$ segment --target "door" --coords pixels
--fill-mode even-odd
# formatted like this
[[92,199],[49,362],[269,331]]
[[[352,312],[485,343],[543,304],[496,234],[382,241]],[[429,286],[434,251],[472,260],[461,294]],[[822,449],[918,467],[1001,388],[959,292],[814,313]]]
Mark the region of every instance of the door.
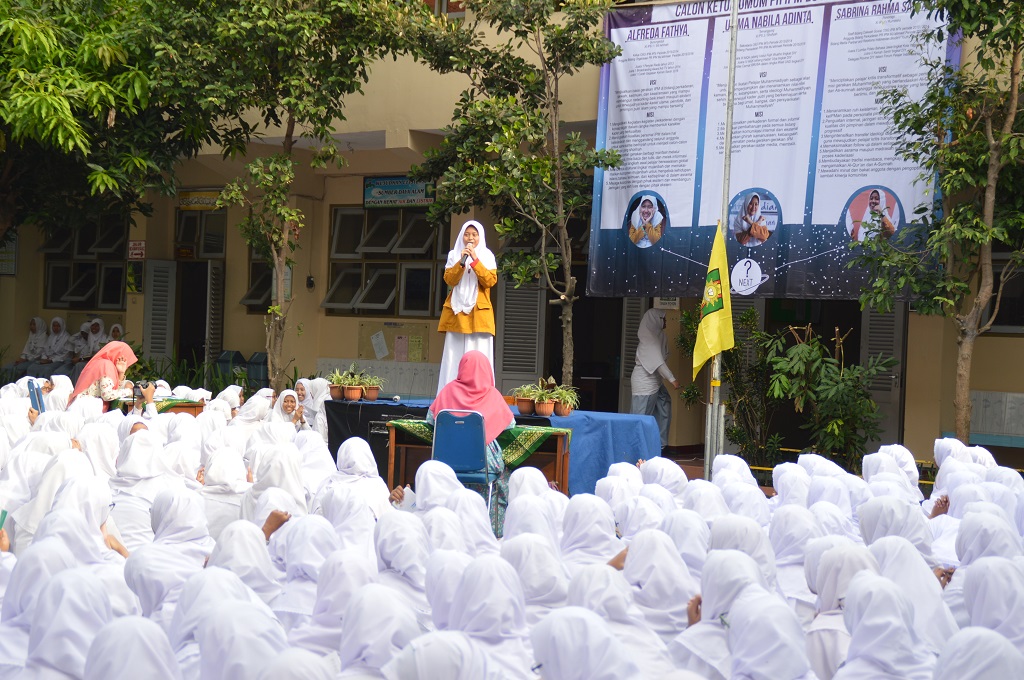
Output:
[[505,394],[514,387],[536,381],[543,370],[543,344],[545,333],[546,295],[544,290],[536,286],[523,286],[517,289],[509,279],[502,277],[497,286],[500,292],[500,301],[498,305],[495,366],[496,370],[496,387]]
[[175,335],[175,306],[177,290],[176,281],[177,263],[173,261],[147,260],[145,264],[145,303],[143,341],[145,352],[150,359],[164,358],[169,360],[173,358]]
[[205,360],[208,364],[216,361],[222,352],[223,346],[223,324],[225,281],[225,269],[223,261],[209,261],[207,276],[207,317],[205,339]]
[[892,356],[899,362],[890,372],[875,379],[870,386],[872,396],[882,417],[880,425],[880,443],[902,442],[903,432],[903,394],[902,385],[905,372],[905,340],[908,310],[906,303],[897,302],[891,313],[881,313],[869,308],[862,311],[861,340],[861,363],[866,364],[868,358],[877,355]]
[[176,345],[177,357],[192,366],[202,363],[206,357],[208,310],[209,270],[208,261],[190,261],[179,263],[180,298],[187,303],[180,306],[178,317],[178,332]]

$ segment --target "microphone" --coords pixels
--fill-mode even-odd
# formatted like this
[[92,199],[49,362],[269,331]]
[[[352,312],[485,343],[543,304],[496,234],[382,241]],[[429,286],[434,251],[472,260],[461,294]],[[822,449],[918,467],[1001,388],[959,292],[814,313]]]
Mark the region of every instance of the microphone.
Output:
[[465,268],[466,267],[469,256],[467,253],[465,256],[464,254],[460,261],[461,266]]

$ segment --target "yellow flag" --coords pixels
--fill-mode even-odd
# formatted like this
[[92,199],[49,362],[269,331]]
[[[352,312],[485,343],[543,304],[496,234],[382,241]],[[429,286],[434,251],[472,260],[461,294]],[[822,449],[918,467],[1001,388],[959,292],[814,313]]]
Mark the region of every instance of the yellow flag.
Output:
[[732,315],[729,287],[729,272],[725,241],[721,229],[717,228],[708,269],[701,308],[701,316],[693,356],[693,376],[694,380],[707,360],[719,353],[734,347]]

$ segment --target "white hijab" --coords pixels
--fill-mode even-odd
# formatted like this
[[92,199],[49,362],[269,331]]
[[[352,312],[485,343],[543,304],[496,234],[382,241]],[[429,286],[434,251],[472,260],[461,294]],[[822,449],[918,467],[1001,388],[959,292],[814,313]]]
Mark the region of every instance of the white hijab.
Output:
[[472,559],[469,555],[451,550],[435,550],[427,560],[425,580],[425,591],[431,610],[432,623],[437,631],[449,629],[449,617],[452,601],[462,576]]
[[100,580],[87,569],[77,568],[63,571],[52,578],[40,595],[32,620],[25,671],[17,677],[27,680],[62,677],[83,678],[89,648],[97,634],[113,617],[111,606]]
[[843,616],[851,637],[847,660],[834,677],[838,680],[872,679],[931,680],[935,664],[935,656],[924,648],[914,631],[913,604],[896,584],[882,576],[863,570],[852,578],[845,600]]
[[666,489],[677,499],[681,499],[688,482],[685,472],[678,464],[669,459],[658,456],[644,462],[640,468],[641,476],[644,484],[658,484]]
[[[86,341],[86,353],[89,357],[93,355],[108,342],[108,338],[104,331],[104,323],[101,318],[97,317],[90,320],[90,328],[88,337]],[[94,333],[91,329],[92,324],[97,324],[99,327],[99,331]]]
[[807,507],[807,497],[811,481],[811,477],[804,468],[795,463],[788,462],[777,465],[773,468],[773,486],[777,494],[770,501],[774,501],[773,506],[777,507],[788,504],[794,504]]
[[1024,653],[1024,571],[1019,563],[1003,557],[984,557],[975,562],[965,574],[964,597],[971,624],[995,631],[1011,642],[1019,652]]
[[859,528],[865,544],[870,545],[879,538],[889,535],[899,535],[910,541],[921,553],[930,566],[937,566],[931,551],[932,537],[920,505],[892,497],[877,497],[869,500],[859,508],[860,524]]
[[390,492],[384,480],[380,477],[377,465],[369,445],[363,438],[351,437],[343,442],[339,447],[336,458],[337,473],[333,474],[324,484],[325,489],[328,485],[347,485],[364,499],[376,519],[392,509],[389,500]]
[[119,442],[115,428],[101,423],[89,423],[84,426],[76,438],[93,467],[94,474],[110,478],[116,476],[116,470],[115,466],[119,451]]
[[258,680],[335,680],[336,674],[336,663],[321,656],[303,649],[289,648],[278,655],[265,667],[258,677]]
[[640,609],[636,606],[632,588],[619,571],[607,565],[593,564],[580,568],[570,583],[567,602],[571,606],[583,607],[593,612],[603,619],[615,635],[625,646],[645,677],[655,678],[666,676],[674,667],[664,643],[656,633],[648,626]]
[[292,419],[294,415],[295,411],[290,414],[285,413],[283,409],[285,397],[291,396],[294,401],[296,410],[300,404],[296,391],[288,389],[281,392],[278,396],[272,407],[264,419],[264,422],[271,422],[292,423]]
[[538,496],[520,495],[507,506],[503,529],[503,541],[525,533],[534,533],[544,536],[554,544],[560,541],[558,527],[548,505]]
[[454,550],[469,554],[462,532],[458,516],[451,510],[446,507],[435,507],[422,515],[422,520],[427,531],[431,550],[441,549]]
[[720,489],[712,483],[702,479],[696,479],[689,482],[683,495],[682,508],[695,511],[711,526],[720,518],[730,514],[729,508]]
[[342,547],[331,523],[317,514],[290,519],[285,550],[285,582],[281,593],[269,604],[288,629],[311,619],[316,601],[317,583],[321,568],[331,554]]
[[281,581],[285,576],[273,566],[266,545],[266,540],[262,531],[252,523],[245,520],[238,520],[227,525],[221,534],[209,558],[208,567],[221,567],[235,574],[267,604],[281,592]]
[[1024,656],[1003,636],[986,628],[969,627],[952,636],[944,647],[937,661],[933,680],[1002,680],[1016,676],[1024,665]]
[[699,622],[686,628],[669,643],[669,650],[679,667],[687,667],[686,662],[690,657],[695,657],[718,672],[724,678],[729,678],[731,670],[731,657],[728,644],[728,631],[724,623],[728,618],[734,602],[744,590],[752,586],[764,589],[764,578],[757,565],[750,556],[736,550],[715,550],[708,555],[706,563],[708,567],[701,579],[701,617]]
[[664,533],[655,529],[640,531],[631,543],[625,561],[623,576],[634,589],[635,600],[649,626],[657,633],[666,644],[688,626],[687,606],[689,600],[699,592],[699,583],[692,578],[671,539]]
[[358,551],[342,549],[331,553],[321,567],[317,583],[316,598],[311,619],[292,629],[288,635],[289,643],[320,655],[326,655],[339,650],[345,612],[354,595],[368,584],[372,583],[377,573],[376,565]]
[[416,508],[418,512],[425,512],[435,507],[444,506],[452,494],[464,488],[457,478],[451,467],[444,463],[436,460],[427,460],[418,469],[415,476]]
[[515,568],[523,589],[526,606],[527,625],[532,628],[542,621],[552,610],[565,606],[569,583],[569,574],[559,557],[557,551],[547,538],[534,534],[524,534],[502,542],[500,555]]
[[197,637],[198,628],[208,615],[228,602],[262,603],[250,589],[245,586],[236,574],[213,565],[192,575],[183,586],[169,627],[168,638],[183,675],[187,678],[198,677],[200,658]]
[[201,652],[200,677],[227,680],[250,680],[255,677],[282,652],[288,647],[284,631],[279,622],[263,607],[247,602],[228,602],[212,610],[200,623],[196,637]]
[[[663,326],[666,314],[665,310],[651,308],[645,312],[637,332],[638,342],[636,352],[636,360],[647,373],[654,374],[665,361],[667,356],[667,341]],[[648,481],[645,477],[645,483],[661,483],[653,479]],[[662,484],[675,493],[674,489]],[[650,462],[659,458],[652,458]]]
[[70,337],[66,329],[66,325],[65,320],[58,316],[51,319],[51,328],[54,323],[59,324],[60,330],[55,333],[51,332],[42,351],[42,356],[51,359],[57,359],[66,358],[69,347]]
[[677,550],[685,563],[691,576],[697,580],[701,579],[703,567],[708,554],[708,546],[710,539],[710,530],[707,524],[699,514],[692,510],[677,510],[665,516],[659,528],[673,540]]
[[112,620],[99,631],[90,647],[85,663],[83,680],[132,680],[137,677],[149,680],[180,680],[183,676],[165,633],[158,625],[147,619],[135,615]]
[[794,613],[778,598],[759,588],[755,587],[747,590],[735,600],[728,614],[728,645],[732,658],[730,679],[735,680],[749,680],[767,678],[774,680],[815,680],[806,651],[803,631]]
[[475,559],[466,568],[453,599],[449,619],[451,628],[464,632],[484,647],[504,675],[511,680],[524,680],[534,677],[531,671],[533,652],[530,642],[525,612],[525,600],[522,587],[513,567],[501,557],[486,555]]
[[48,331],[43,318],[38,316],[31,319],[36,325],[36,331],[33,333],[30,329],[26,343],[23,348],[21,355],[31,360],[38,359],[45,348],[48,335]]
[[643,474],[637,466],[633,464],[624,462],[610,464],[606,477],[621,477],[627,482],[631,491],[631,495],[638,495],[645,482]]
[[302,479],[309,497],[315,496],[325,481],[332,477],[336,470],[335,462],[332,458],[325,442],[319,433],[309,430],[304,430],[296,433],[293,440],[300,454]]
[[423,521],[415,514],[404,512],[389,512],[376,523],[374,534],[379,572],[376,581],[395,590],[403,599],[416,616],[424,631],[431,629],[430,606],[425,593],[425,572],[429,546],[429,539]]
[[171,547],[184,557],[194,559],[199,566],[204,566],[215,545],[215,541],[210,536],[203,502],[200,496],[192,491],[180,488],[172,488],[160,492],[154,499],[151,510],[152,526],[154,534],[154,544]]
[[738,481],[734,481],[725,485],[722,489],[723,497],[730,509],[735,514],[751,518],[764,528],[768,527],[772,517],[771,509],[765,494],[759,487]]
[[140,547],[131,553],[125,564],[124,575],[126,583],[139,599],[143,615],[161,625],[164,630],[169,630],[176,605],[183,586],[190,577],[203,569],[202,563],[196,563],[194,559],[184,556],[171,546],[150,544]]
[[465,634],[453,631],[438,631],[419,636],[407,644],[403,650],[380,670],[386,680],[432,680],[439,677],[448,680],[498,680],[497,670],[483,649]]
[[275,445],[270,448],[260,460],[258,469],[254,470],[255,482],[242,498],[241,511],[241,518],[253,521],[256,517],[256,511],[260,498],[267,489],[273,487],[281,489],[288,494],[303,511],[307,510],[306,494],[303,486],[298,452],[293,443]]
[[561,542],[561,550],[562,558],[572,571],[577,567],[593,563],[606,563],[618,554],[625,547],[616,536],[613,512],[604,501],[591,494],[576,494],[570,500],[563,521],[563,534]]
[[481,495],[468,489],[460,489],[450,496],[446,505],[458,516],[461,526],[466,547],[470,555],[474,557],[486,554],[497,554],[499,550],[498,543],[494,535],[487,512],[486,505]]
[[[495,255],[486,246],[486,234],[483,226],[475,220],[465,222],[460,230],[454,246],[448,253],[445,268],[449,269],[459,263],[462,257],[461,252],[465,246],[464,235],[467,227],[471,226],[475,228],[479,235],[479,241],[474,250],[480,263],[486,270],[497,270]],[[479,290],[478,279],[474,270],[468,263],[459,282],[453,289],[451,293],[451,307],[454,313],[462,313],[469,314],[476,305]]]
[[377,559],[374,542],[375,518],[364,498],[353,490],[351,485],[331,485],[314,501],[313,512],[326,518],[332,525],[339,539],[341,548],[358,552],[375,564]]
[[665,516],[664,511],[648,498],[641,496],[630,499],[616,507],[613,512],[616,519],[617,532],[624,543],[628,545],[639,532],[646,529],[658,529]]
[[891,536],[878,539],[870,547],[871,554],[877,559],[881,575],[888,578],[898,585],[914,605],[915,630],[923,643],[929,646],[931,652],[938,653],[943,649],[948,641],[957,631],[958,627],[952,614],[942,598],[942,588],[927,564],[911,543],[902,537]]
[[345,611],[339,649],[342,672],[339,677],[376,677],[382,667],[390,661],[410,642],[421,633],[415,615],[396,592],[381,585],[371,583],[364,586],[355,593]]
[[530,633],[536,660],[542,666],[544,680],[641,680],[642,676],[638,667],[631,659],[627,649],[595,613],[580,607],[565,607],[550,614]]
[[805,550],[809,541],[825,536],[811,512],[796,505],[790,505],[779,508],[772,519],[769,531],[769,539],[775,553],[778,584],[780,590],[800,618],[803,625],[810,623],[815,607],[815,595],[809,590],[804,573]]
[[735,515],[727,515],[716,520],[711,529],[709,544],[709,550],[724,549],[735,549],[750,555],[760,567],[769,591],[774,592],[777,588],[776,557],[768,537],[759,525],[752,519]]

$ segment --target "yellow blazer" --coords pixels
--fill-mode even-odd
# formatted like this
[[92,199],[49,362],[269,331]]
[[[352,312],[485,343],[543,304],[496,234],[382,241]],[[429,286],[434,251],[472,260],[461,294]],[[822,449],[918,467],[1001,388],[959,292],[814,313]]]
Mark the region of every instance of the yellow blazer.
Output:
[[[483,333],[495,334],[494,314],[490,298],[490,288],[497,283],[497,270],[487,270],[478,260],[473,266],[478,282],[478,294],[475,308],[469,313],[455,313],[451,305],[451,292],[450,290],[444,304],[438,327],[438,332]],[[465,271],[461,264],[457,263],[444,271],[444,280],[449,287],[453,288],[459,283]]]

